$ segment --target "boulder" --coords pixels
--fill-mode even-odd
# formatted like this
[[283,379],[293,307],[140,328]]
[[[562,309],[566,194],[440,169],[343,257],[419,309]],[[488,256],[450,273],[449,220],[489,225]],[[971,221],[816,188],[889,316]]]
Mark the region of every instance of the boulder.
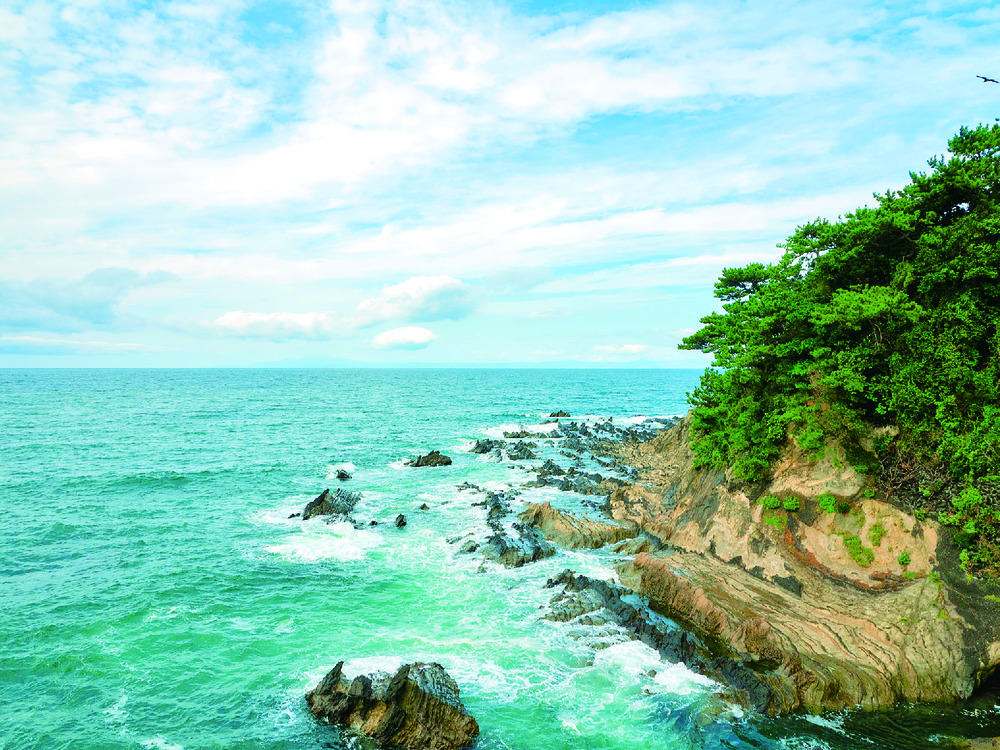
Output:
[[318,515],[337,515],[348,516],[361,498],[360,493],[345,492],[339,489],[331,493],[329,487],[306,505],[302,513],[302,519],[307,520]]
[[395,519],[394,523],[397,528],[401,528],[406,526],[407,522],[404,514],[399,514]]
[[343,662],[339,662],[314,689],[306,694],[306,702],[311,713],[320,720],[346,727],[370,737],[378,747],[414,750],[454,750],[471,746],[479,732],[478,724],[461,703],[458,686],[439,663],[416,663],[404,665],[393,675],[382,673],[363,675],[350,679],[342,674]]
[[452,459],[435,450],[423,456],[420,456],[415,459],[405,462],[405,465],[413,467],[423,467],[446,466],[452,464]]
[[557,550],[553,545],[546,541],[537,528],[514,523],[513,529],[519,534],[516,539],[502,531],[494,533],[485,543],[482,548],[484,558],[510,568],[517,568],[538,560],[553,556]]
[[504,442],[499,440],[489,439],[477,440],[475,444],[469,451],[474,454],[485,454],[504,446]]
[[335,478],[342,481],[347,480],[352,478],[352,475],[343,469],[338,469],[335,474]]

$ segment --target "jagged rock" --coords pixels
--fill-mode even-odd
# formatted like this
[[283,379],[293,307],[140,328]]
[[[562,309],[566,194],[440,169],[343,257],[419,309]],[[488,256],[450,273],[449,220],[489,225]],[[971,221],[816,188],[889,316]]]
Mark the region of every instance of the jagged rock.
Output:
[[474,446],[469,451],[470,453],[477,454],[485,454],[504,446],[503,441],[486,438],[488,439],[477,440]]
[[342,481],[351,479],[352,475],[343,469],[338,469],[335,474],[335,478]]
[[342,673],[343,662],[339,662],[315,688],[306,694],[306,702],[311,713],[319,719],[346,727],[371,737],[379,747],[412,750],[454,750],[471,746],[479,732],[478,723],[468,713],[461,702],[457,685],[439,663],[418,663],[403,665],[392,677],[384,672],[347,679]]
[[462,546],[459,550],[459,553],[473,553],[479,549],[479,545],[476,541],[472,540],[467,540]]
[[423,467],[446,466],[452,464],[452,459],[442,454],[438,451],[434,450],[426,455],[405,462],[405,465],[415,467]]
[[559,411],[553,412],[549,414],[549,418],[568,418],[572,416],[567,412],[561,410]]
[[475,484],[470,483],[466,481],[456,487],[458,491],[464,491],[469,490],[479,492],[483,492],[483,489],[479,486]]
[[370,526],[376,526],[378,525],[378,521],[374,520],[370,520],[368,524]]
[[406,526],[407,522],[405,517],[403,514],[399,514],[395,519],[394,523],[397,528],[401,528]]
[[610,543],[618,542],[635,537],[639,532],[635,524],[628,528],[618,524],[598,521],[580,517],[554,509],[549,502],[539,504],[530,504],[518,517],[524,524],[538,527],[546,538],[566,548],[577,549],[596,549]]
[[554,555],[556,551],[555,547],[544,539],[536,527],[514,524],[513,528],[518,534],[516,540],[501,530],[491,535],[482,548],[484,558],[508,567],[515,568]]
[[350,514],[355,506],[361,499],[360,493],[353,493],[338,489],[333,493],[328,488],[306,505],[302,514],[302,519],[307,520],[318,515],[335,515],[346,516]]
[[486,522],[488,526],[498,532],[502,530],[501,520],[510,513],[510,500],[516,496],[516,492],[510,491],[502,491],[498,492],[488,491],[486,495],[485,506],[487,509],[487,515]]
[[536,443],[520,442],[508,451],[508,456],[510,460],[532,460],[538,457],[537,455],[531,451],[531,447],[536,447]]
[[429,506],[425,503],[423,503],[419,506],[419,510],[429,510]]
[[295,512],[297,513],[293,513],[288,516],[289,519],[294,518],[301,517],[301,512]]

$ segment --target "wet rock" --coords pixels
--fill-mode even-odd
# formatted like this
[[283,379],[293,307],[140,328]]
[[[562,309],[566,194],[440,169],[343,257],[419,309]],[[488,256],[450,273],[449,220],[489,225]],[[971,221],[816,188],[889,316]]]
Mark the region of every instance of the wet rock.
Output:
[[406,526],[407,522],[405,517],[403,514],[399,514],[395,519],[394,524],[397,528],[401,528]]
[[338,489],[334,493],[327,489],[306,505],[302,514],[302,519],[307,520],[318,515],[331,515],[348,516],[361,498],[360,493],[353,493]]
[[368,524],[370,526],[376,526],[378,525],[378,521],[374,520],[370,520]]
[[436,450],[427,454],[405,462],[405,465],[413,467],[425,467],[446,466],[452,464],[452,459]]
[[549,414],[549,418],[568,418],[572,416],[567,412],[561,410],[559,411],[553,412]]
[[475,484],[470,483],[466,481],[456,487],[458,491],[465,491],[467,490],[479,492],[485,491],[479,486]]
[[508,456],[510,460],[516,460],[520,461],[533,460],[538,456],[530,450],[533,447],[537,447],[536,444],[527,442],[520,442],[508,451]]
[[517,495],[516,491],[500,491],[498,492],[488,491],[486,495],[485,506],[487,509],[487,515],[486,522],[489,527],[498,532],[502,530],[501,520],[511,512],[510,501],[514,499]]
[[429,506],[425,503],[424,503],[419,506],[419,510],[429,510]]
[[492,534],[482,548],[484,558],[511,568],[517,568],[532,562],[555,555],[556,549],[553,545],[546,541],[537,528],[514,523],[513,529],[519,535],[515,538],[502,531]]
[[299,512],[295,512],[297,513],[293,513],[288,516],[289,519],[294,518],[301,517],[302,514]]
[[342,481],[351,479],[352,475],[343,469],[338,469],[335,475],[336,479]]
[[469,451],[470,453],[477,454],[485,454],[495,450],[504,446],[504,441],[486,438],[488,439],[477,440],[474,446]]
[[473,553],[479,549],[479,545],[476,541],[472,540],[467,540],[462,546],[459,550],[459,553],[465,554],[468,553]]
[[343,662],[339,662],[306,697],[309,710],[318,719],[350,728],[371,738],[378,747],[412,750],[454,750],[471,746],[479,732],[478,723],[468,713],[461,702],[457,685],[440,664],[417,663],[404,665],[393,675],[382,673],[363,675],[350,679],[342,674]]

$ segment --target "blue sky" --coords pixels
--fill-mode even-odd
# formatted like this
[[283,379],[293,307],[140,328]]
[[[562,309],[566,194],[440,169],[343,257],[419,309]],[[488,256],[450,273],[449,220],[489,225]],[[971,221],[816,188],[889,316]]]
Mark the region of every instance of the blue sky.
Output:
[[239,2],[23,2],[7,0],[0,13],[0,366],[238,366],[268,363],[401,365],[435,363],[703,367],[705,357],[675,347],[714,306],[711,286],[722,268],[778,257],[776,245],[806,220],[842,215],[887,189],[902,186],[960,128],[1000,117],[1000,85],[981,83],[976,74],[1000,78],[1000,6],[979,2],[723,2],[711,3],[505,2]]

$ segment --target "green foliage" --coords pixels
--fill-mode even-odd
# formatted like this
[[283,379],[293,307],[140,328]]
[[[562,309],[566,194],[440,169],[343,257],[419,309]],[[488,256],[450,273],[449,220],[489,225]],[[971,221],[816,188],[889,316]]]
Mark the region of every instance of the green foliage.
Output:
[[764,523],[780,528],[785,528],[787,525],[787,516],[779,514],[767,517],[764,519]]
[[[863,207],[835,222],[819,219],[797,229],[783,246],[785,253],[779,262],[724,270],[715,288],[722,309],[703,318],[702,327],[680,346],[712,353],[715,359],[692,394],[694,449],[699,465],[732,466],[739,477],[753,482],[764,478],[790,436],[805,450],[820,454],[829,435],[859,439],[873,425],[896,425],[900,431],[892,446],[886,438],[876,449],[880,456],[891,450],[931,463],[940,461],[956,476],[980,477],[996,471],[1000,457],[1000,125],[963,129],[949,142],[950,158],[932,158],[929,173],[914,173],[908,186],[878,196],[875,207]],[[866,464],[858,470],[878,472],[879,466]]]
[[840,534],[851,557],[860,567],[869,567],[874,560],[874,551],[870,548],[863,545],[861,539],[846,532]]
[[911,557],[908,551],[904,551],[899,554],[897,558],[897,562],[902,566],[908,566],[911,561]]
[[887,533],[887,531],[880,521],[872,525],[868,531],[868,538],[874,548],[880,546],[882,540]]
[[835,513],[837,509],[837,500],[831,493],[824,493],[817,497],[818,504],[823,511],[829,513]]
[[786,511],[791,512],[796,512],[800,509],[801,505],[800,500],[796,497],[788,497],[783,502],[783,506]]
[[836,503],[836,509],[838,513],[844,514],[848,514],[852,509],[850,503],[844,501],[840,501]]
[[768,496],[761,499],[761,503],[766,509],[773,510],[778,509],[782,504],[780,499],[776,497],[772,496]]

